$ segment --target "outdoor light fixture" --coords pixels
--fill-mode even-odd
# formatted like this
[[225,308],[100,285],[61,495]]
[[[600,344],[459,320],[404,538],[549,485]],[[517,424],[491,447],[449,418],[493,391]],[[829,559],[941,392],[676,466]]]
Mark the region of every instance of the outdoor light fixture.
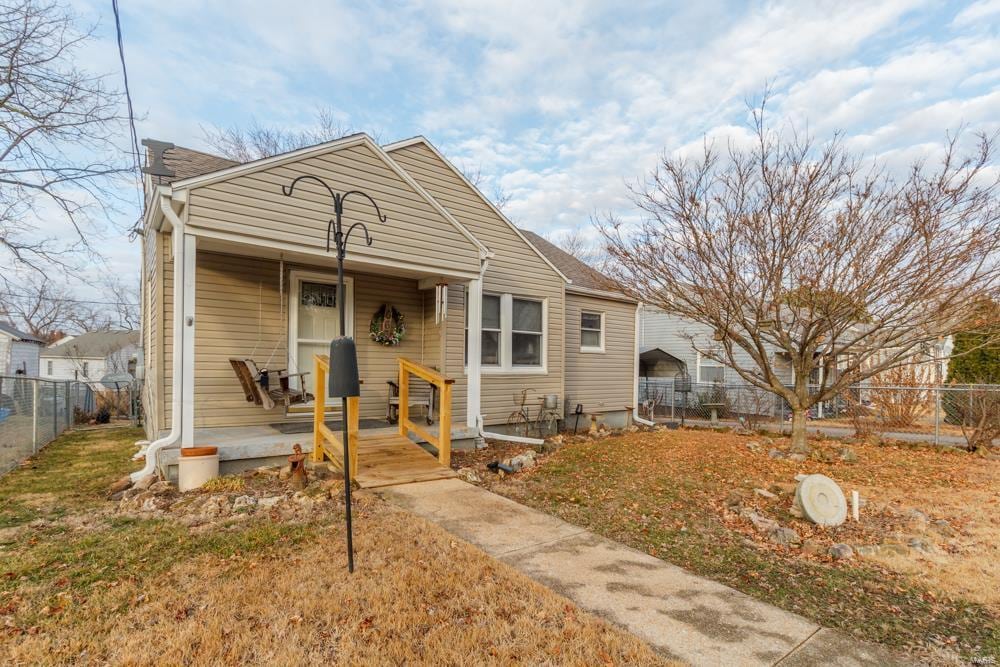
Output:
[[363,232],[366,246],[372,246],[372,240],[365,225],[359,222],[353,224],[344,232],[342,222],[345,200],[353,195],[366,198],[374,206],[379,222],[387,220],[372,197],[362,191],[352,190],[342,194],[334,191],[325,181],[316,176],[308,174],[296,177],[289,186],[281,186],[284,196],[291,196],[299,181],[309,181],[321,185],[330,195],[333,201],[334,218],[330,219],[327,226],[327,249],[329,253],[332,234],[336,253],[338,272],[338,293],[340,336],[330,343],[330,373],[328,389],[331,396],[341,398],[342,405],[341,420],[343,470],[344,474],[348,571],[353,573],[353,548],[351,494],[351,479],[348,432],[348,398],[360,396],[360,384],[355,341],[346,331],[346,304],[343,263],[350,234],[359,226]]

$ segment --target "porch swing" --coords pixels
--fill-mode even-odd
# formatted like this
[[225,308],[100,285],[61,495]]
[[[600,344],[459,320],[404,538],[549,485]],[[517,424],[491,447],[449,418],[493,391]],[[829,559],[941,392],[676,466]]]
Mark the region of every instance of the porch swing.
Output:
[[[315,397],[304,389],[304,378],[309,372],[288,373],[288,369],[273,370],[269,368],[280,341],[276,341],[266,363],[262,369],[253,358],[261,341],[262,317],[262,283],[259,283],[258,304],[258,329],[257,340],[252,351],[248,358],[231,357],[229,361],[241,385],[247,402],[254,403],[269,411],[280,403],[287,408],[292,405],[311,402]],[[279,317],[284,322],[284,263],[282,258],[279,269]],[[298,376],[303,389],[296,389],[291,386],[290,379]],[[273,377],[277,377],[277,386],[272,386]]]

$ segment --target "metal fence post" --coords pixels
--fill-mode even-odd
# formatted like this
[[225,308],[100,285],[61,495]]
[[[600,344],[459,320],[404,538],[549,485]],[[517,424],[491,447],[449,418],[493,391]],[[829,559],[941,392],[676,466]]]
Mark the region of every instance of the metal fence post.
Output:
[[38,429],[40,412],[39,411],[39,391],[38,380],[31,380],[32,384],[32,444],[33,454],[38,452]]
[[67,380],[65,383],[65,403],[66,427],[67,429],[71,427],[73,423],[73,414],[72,407],[73,403],[71,391],[71,381]]
[[935,394],[935,406],[934,425],[935,429],[934,436],[934,445],[940,445],[940,432],[941,410],[941,388],[936,386],[934,390]]

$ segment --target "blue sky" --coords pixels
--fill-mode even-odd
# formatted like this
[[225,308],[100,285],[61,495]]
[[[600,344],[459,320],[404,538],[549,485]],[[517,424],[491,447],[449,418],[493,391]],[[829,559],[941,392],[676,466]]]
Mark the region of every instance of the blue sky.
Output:
[[[842,129],[851,147],[898,165],[935,152],[947,131],[964,124],[975,130],[1000,130],[1000,0],[957,3],[908,1],[727,3],[723,2],[586,2],[421,0],[403,3],[275,2],[207,3],[190,0],[122,0],[123,30],[140,135],[205,149],[203,128],[257,122],[294,128],[311,124],[318,106],[333,108],[345,123],[387,142],[423,133],[460,166],[482,170],[487,193],[499,184],[511,197],[506,211],[517,224],[545,233],[586,225],[592,212],[628,212],[625,183],[646,174],[662,153],[697,148],[704,137],[741,139],[746,134],[746,100],[772,84],[774,114],[808,126],[820,139]],[[98,24],[98,39],[82,55],[88,69],[117,72],[110,2],[74,1],[73,8],[87,21]],[[106,246],[113,266],[131,269],[137,265],[138,247],[111,233]]]

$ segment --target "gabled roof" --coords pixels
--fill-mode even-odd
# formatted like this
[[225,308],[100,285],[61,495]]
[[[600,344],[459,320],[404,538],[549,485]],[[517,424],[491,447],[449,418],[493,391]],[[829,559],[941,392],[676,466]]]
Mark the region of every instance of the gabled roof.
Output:
[[355,133],[338,139],[243,163],[189,149],[175,147],[164,152],[164,162],[177,174],[169,180],[174,189],[182,189],[200,186],[329,152],[363,144],[370,148],[381,161],[451,224],[479,250],[482,258],[490,255],[489,249],[481,242],[445,208],[427,192],[375,142],[366,133]]
[[126,330],[124,331],[103,331],[84,333],[62,342],[58,342],[49,347],[42,350],[40,356],[44,358],[98,358],[102,359],[130,345],[139,345],[139,332]]
[[0,332],[4,333],[13,338],[24,341],[44,344],[44,341],[40,338],[24,332],[14,327],[12,324],[4,322],[0,322]]
[[422,144],[438,157],[441,161],[485,202],[500,219],[524,241],[526,245],[568,283],[571,279],[566,275],[543,253],[526,237],[522,230],[516,227],[489,198],[484,195],[469,179],[428,140],[421,135],[414,137],[385,145],[384,150],[388,153],[418,144]]
[[609,296],[632,302],[636,301],[622,293],[611,279],[579,259],[568,253],[539,235],[523,228],[521,231],[540,252],[560,270],[572,282],[567,287],[567,291],[596,292],[602,292]]

